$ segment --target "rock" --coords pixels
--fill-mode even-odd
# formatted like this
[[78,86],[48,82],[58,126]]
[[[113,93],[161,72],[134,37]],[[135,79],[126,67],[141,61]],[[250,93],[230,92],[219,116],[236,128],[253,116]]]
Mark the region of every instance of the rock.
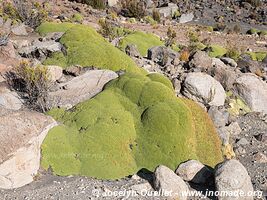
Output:
[[52,82],[54,82],[58,80],[62,77],[63,73],[63,71],[62,67],[57,66],[53,66],[49,65],[51,66],[46,66],[48,70],[49,75],[50,75],[49,77]]
[[125,50],[126,54],[130,56],[131,57],[142,58],[141,54],[140,53],[137,48],[137,46],[133,44],[130,44],[126,46]]
[[118,2],[118,0],[107,0],[108,4],[108,6],[112,7],[115,6]]
[[206,70],[212,67],[212,58],[210,58],[206,52],[202,51],[197,51],[193,56],[189,63],[189,66],[192,68],[199,68],[203,70]]
[[229,133],[231,136],[235,136],[239,135],[242,131],[242,130],[239,125],[238,122],[234,122],[232,123],[228,126],[226,128]]
[[156,167],[154,174],[154,188],[158,191],[172,191],[172,194],[171,199],[174,199],[185,200],[188,198],[184,195],[182,195],[182,192],[186,192],[185,193],[189,191],[189,189],[185,182],[184,183],[183,179],[178,176],[170,169],[165,166],[161,166],[163,165]]
[[100,92],[101,92],[105,84],[114,79],[118,77],[118,76],[115,72],[107,70],[90,70],[80,76],[76,77],[69,81],[65,83],[60,83],[59,86],[60,89],[54,92],[50,92],[48,96],[49,101],[48,99],[50,105],[53,107],[67,107],[69,108],[81,102],[91,98]]
[[69,67],[64,70],[64,73],[68,75],[75,76],[75,77],[81,75],[83,71],[84,68],[80,66],[76,65],[78,66],[73,66]]
[[4,22],[3,18],[1,16],[0,18],[0,26],[3,26]]
[[13,67],[19,64],[19,61],[16,55],[14,47],[12,43],[10,42],[9,42],[4,46],[0,46],[0,74],[1,72],[5,72],[7,71]]
[[228,65],[232,67],[236,68],[238,65],[235,60],[232,59],[227,57],[223,57],[222,56],[221,61],[227,65]]
[[246,140],[248,139],[242,138],[237,142],[237,145],[244,146],[248,145],[250,143]]
[[11,28],[11,32],[15,35],[20,36],[28,36],[28,34],[26,28],[24,24],[18,24],[20,25],[15,25],[15,26]]
[[40,160],[40,147],[43,140],[51,128],[57,125],[57,124],[52,118],[45,115],[34,112],[26,111],[18,111],[5,114],[0,114],[0,144],[1,142],[0,151],[0,188],[9,189],[20,187],[32,182],[39,168]]
[[1,84],[0,86],[0,107],[6,109],[14,110],[18,110],[22,107],[23,103],[23,102],[20,98],[16,92],[13,92],[9,90],[9,89],[5,87],[1,87]]
[[223,145],[225,145],[229,144],[230,139],[230,135],[226,127],[219,127],[221,128],[217,128],[217,132],[221,140]]
[[179,165],[175,172],[176,174],[186,181],[190,181],[197,184],[208,184],[213,181],[214,176],[213,172],[207,167],[198,161],[196,160],[190,160],[186,162]]
[[177,10],[178,10],[178,6],[176,4],[172,3],[168,3],[168,6],[166,7],[162,7],[158,8],[159,13],[165,18],[168,17],[172,17]]
[[252,73],[257,74],[262,72],[263,70],[263,68],[262,63],[257,61],[251,60],[250,56],[246,55],[243,55],[238,61],[238,66],[243,73]]
[[208,74],[209,74],[221,83],[225,90],[229,91],[230,90],[233,88],[233,85],[235,81],[240,73],[239,71],[236,71],[230,67],[224,64],[220,59],[216,58],[212,58],[213,67],[208,70]]
[[194,18],[194,14],[193,13],[189,13],[187,14],[182,14],[179,20],[179,23],[184,23],[191,22]]
[[43,39],[43,41],[46,41],[53,40],[57,42],[61,39],[60,38],[64,35],[64,32],[51,32],[53,33],[48,33]]
[[175,79],[172,79],[172,83],[175,90],[175,92],[177,95],[180,94],[181,88],[181,83],[177,78],[173,78]]
[[214,124],[217,128],[223,127],[228,123],[229,113],[224,110],[221,108],[219,108],[215,106],[211,106],[208,112],[208,113]]
[[263,164],[267,163],[267,159],[266,155],[262,154],[264,153],[259,152],[255,154],[254,157],[254,162],[259,163],[265,163]]
[[[253,187],[251,181],[251,179],[247,172],[245,168],[239,161],[235,160],[226,160],[226,161],[216,166],[215,171],[215,180],[216,190],[220,192],[225,192],[225,191],[238,193],[236,194],[239,195],[234,197],[232,196],[219,196],[218,199],[221,200],[233,200],[231,199],[240,200],[253,200],[253,196],[251,195],[246,195],[250,192],[253,192]],[[246,196],[241,196],[238,191],[240,191],[244,192]]]
[[225,100],[226,96],[225,92],[221,84],[209,75],[199,72],[195,73],[189,73],[186,78],[184,82],[184,95],[189,98],[193,100],[197,101],[203,104],[207,104],[211,106],[220,106],[224,105]]
[[258,78],[256,75],[248,73],[243,75],[236,80],[235,84],[235,88],[237,93],[246,103],[250,108],[253,111],[258,112],[262,112],[267,113],[267,83]]
[[148,59],[152,60],[154,62],[158,63],[159,65],[164,66],[171,63],[172,62],[178,57],[178,53],[173,50],[163,46],[156,46],[149,49],[148,50]]
[[28,40],[22,39],[18,39],[16,40],[12,40],[12,42],[13,44],[16,49],[20,49],[24,47],[30,46],[31,42]]
[[46,56],[54,52],[60,52],[62,48],[62,45],[58,42],[52,41],[47,41],[41,42],[37,40],[30,46],[24,47],[20,49],[18,51],[21,56],[27,58],[33,58],[42,59],[46,58]]

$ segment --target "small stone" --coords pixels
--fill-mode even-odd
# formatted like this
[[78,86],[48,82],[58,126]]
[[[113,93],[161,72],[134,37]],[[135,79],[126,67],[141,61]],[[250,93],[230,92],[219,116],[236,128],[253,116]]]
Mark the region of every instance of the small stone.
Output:
[[267,159],[266,155],[262,154],[264,153],[259,152],[257,153],[252,157],[254,157],[254,161],[257,163],[267,163]]
[[242,130],[239,125],[238,122],[234,122],[232,123],[228,126],[226,127],[228,132],[229,132],[230,135],[235,135],[235,136],[239,135],[242,131]]
[[246,140],[248,139],[242,138],[237,142],[237,145],[245,146],[249,144],[250,143]]
[[151,185],[148,183],[142,183],[140,184],[134,185],[129,188],[134,191],[135,191],[139,194],[143,193],[141,192],[143,191],[147,191],[145,192],[150,191],[153,189]]

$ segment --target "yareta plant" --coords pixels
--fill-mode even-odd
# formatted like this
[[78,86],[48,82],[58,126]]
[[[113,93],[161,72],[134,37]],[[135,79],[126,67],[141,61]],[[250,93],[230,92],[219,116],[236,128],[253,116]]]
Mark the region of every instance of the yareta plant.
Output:
[[162,164],[174,169],[176,168],[178,164],[189,159],[197,159],[205,164],[213,166],[222,160],[220,142],[212,122],[204,110],[191,100],[176,97],[172,88],[172,84],[164,77],[158,74],[141,75],[134,73],[128,73],[109,83],[102,92],[92,99],[79,104],[73,109],[65,111],[61,109],[54,109],[49,113],[62,124],[54,128],[49,132],[42,145],[42,159],[41,164],[47,170],[50,166],[54,174],[65,176],[70,175],[83,175],[103,179],[118,179],[135,173],[144,167],[149,170],[153,170],[157,165]]

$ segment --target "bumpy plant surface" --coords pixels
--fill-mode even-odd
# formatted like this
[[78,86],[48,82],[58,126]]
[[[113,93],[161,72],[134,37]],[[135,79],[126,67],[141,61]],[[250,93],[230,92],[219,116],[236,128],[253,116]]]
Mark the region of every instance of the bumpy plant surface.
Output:
[[46,170],[50,167],[55,174],[64,176],[69,175],[83,175],[103,179],[118,179],[135,173],[144,167],[149,170],[153,170],[157,165],[162,164],[167,166],[174,170],[180,163],[189,159],[198,159],[202,162],[208,165],[213,166],[222,160],[220,141],[211,120],[202,108],[192,101],[176,97],[172,88],[172,84],[164,77],[158,74],[141,75],[134,73],[127,73],[117,79],[110,82],[101,93],[92,99],[79,104],[74,109],[68,110],[57,109],[51,110],[50,114],[62,124],[54,128],[49,132],[42,145],[42,159],[41,164]]
[[147,54],[148,49],[155,46],[163,46],[164,44],[160,39],[160,38],[153,34],[139,31],[136,31],[128,35],[121,40],[121,44],[119,46],[121,50],[125,50],[126,46],[130,44],[132,44],[136,45],[139,51],[142,56],[146,56]]
[[66,48],[66,56],[62,53],[55,53],[43,63],[49,65],[58,65],[63,67],[67,67],[72,65],[91,66],[103,69],[109,69],[114,71],[121,70],[125,70],[131,72],[142,72],[141,68],[136,67],[136,65],[132,59],[123,52],[113,46],[108,42],[99,34],[92,28],[88,26],[69,23],[43,23],[38,29],[39,33],[43,35],[52,32],[65,32],[60,41]]

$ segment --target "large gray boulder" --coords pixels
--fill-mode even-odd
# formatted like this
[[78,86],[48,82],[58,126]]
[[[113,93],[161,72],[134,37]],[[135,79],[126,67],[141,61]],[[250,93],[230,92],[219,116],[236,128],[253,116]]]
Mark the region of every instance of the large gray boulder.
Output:
[[220,106],[224,105],[226,94],[224,89],[221,84],[212,77],[204,73],[198,72],[194,73],[189,73],[186,78],[184,82],[184,95],[189,98],[205,105],[216,106]]
[[267,83],[258,78],[255,74],[247,73],[238,78],[235,83],[235,88],[237,93],[246,103],[250,108],[253,111],[258,112],[262,112],[267,113]]
[[49,93],[48,99],[50,107],[61,107],[70,108],[79,103],[93,97],[100,92],[101,92],[105,84],[114,79],[118,77],[118,76],[115,72],[108,70],[89,70],[83,74],[74,78],[67,82],[58,84],[59,89],[55,91]]
[[27,29],[26,31],[26,27],[23,23],[21,24],[16,25],[11,28],[11,32],[15,35],[20,36],[28,36]]
[[34,177],[37,173],[40,163],[40,148],[43,141],[49,130],[57,124],[52,118],[42,114],[34,112],[26,111],[18,111],[12,112],[0,112],[0,181],[0,188],[9,189],[20,187],[25,185],[33,181]]
[[[216,166],[215,171],[215,180],[216,190],[220,192],[225,192],[232,193],[232,196],[222,195],[217,198],[220,200],[253,200],[253,195],[249,195],[249,193],[253,192],[253,187],[252,185],[250,176],[249,176],[247,171],[245,168],[239,161],[235,160],[228,160]],[[244,197],[243,195],[238,192],[243,192]]]
[[172,196],[168,196],[170,197],[167,199],[172,199],[187,200],[187,196],[183,194],[189,192],[189,189],[185,182],[184,182],[182,178],[181,178],[177,175],[170,169],[168,167],[164,166],[161,165],[156,168],[154,174],[154,187],[157,191],[161,191],[172,192]]

